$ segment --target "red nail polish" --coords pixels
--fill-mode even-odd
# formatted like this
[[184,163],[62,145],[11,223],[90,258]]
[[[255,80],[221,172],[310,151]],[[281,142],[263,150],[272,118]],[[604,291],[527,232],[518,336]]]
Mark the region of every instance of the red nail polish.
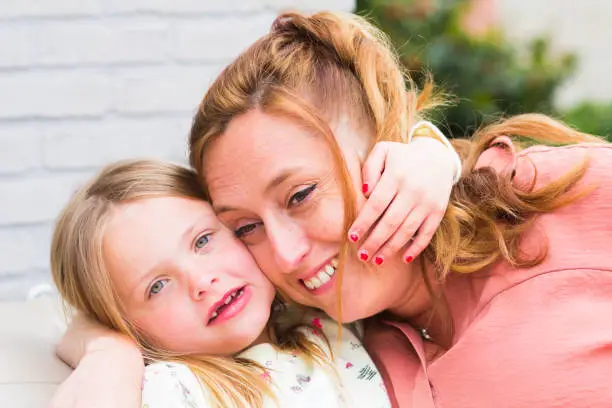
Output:
[[368,191],[368,184],[366,183],[365,182],[362,186],[362,190],[363,194],[366,194]]
[[358,234],[356,233],[350,233],[349,237],[352,242],[357,242],[359,238]]
[[359,256],[362,261],[367,261],[369,257],[367,252],[366,250],[363,250],[359,251]]
[[384,259],[380,256],[376,256],[374,259],[375,264],[379,266],[384,262]]
[[405,258],[405,262],[407,263],[411,263],[409,262],[413,261],[414,258],[412,256],[408,256]]

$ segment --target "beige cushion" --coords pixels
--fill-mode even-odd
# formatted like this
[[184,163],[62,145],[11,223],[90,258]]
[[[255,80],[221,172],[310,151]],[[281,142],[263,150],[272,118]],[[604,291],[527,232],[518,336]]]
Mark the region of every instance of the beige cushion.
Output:
[[54,355],[54,346],[65,328],[65,322],[59,300],[54,297],[46,296],[25,302],[0,302],[0,399],[2,407],[21,408],[38,408],[46,406],[58,384],[62,382],[70,373],[70,369]]

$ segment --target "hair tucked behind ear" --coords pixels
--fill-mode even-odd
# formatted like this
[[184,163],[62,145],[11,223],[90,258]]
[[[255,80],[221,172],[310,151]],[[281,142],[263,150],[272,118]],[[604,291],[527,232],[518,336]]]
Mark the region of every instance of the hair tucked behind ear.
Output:
[[[232,119],[252,109],[259,109],[271,115],[284,115],[306,125],[327,140],[334,157],[345,203],[344,237],[355,216],[355,197],[346,166],[329,126],[339,108],[350,115],[355,129],[371,129],[373,145],[376,141],[405,141],[409,128],[424,111],[439,104],[429,83],[419,94],[414,88],[406,89],[403,76],[396,57],[384,35],[360,16],[324,12],[308,16],[297,13],[288,13],[280,16],[273,25],[270,33],[260,39],[225,69],[206,94],[194,118],[190,139],[190,161],[205,183],[206,171],[202,161],[216,138],[221,136]],[[567,203],[576,196],[565,194],[584,175],[584,166],[537,191],[520,191],[513,186],[509,179],[487,170],[474,170],[476,160],[496,136],[505,135],[561,144],[598,139],[573,130],[543,115],[522,115],[488,126],[477,133],[472,140],[455,143],[465,159],[463,177],[453,190],[446,214],[425,255],[439,270],[439,280],[451,271],[469,273],[482,269],[501,258],[516,266],[527,266],[543,260],[544,252],[533,258],[527,258],[519,252],[519,237],[535,214],[551,211]],[[340,253],[345,254],[348,246],[346,241]],[[341,255],[340,273],[345,255]]]
[[[55,283],[65,302],[77,311],[112,329],[129,337],[138,345],[147,361],[172,361],[185,364],[190,368],[206,388],[213,407],[263,407],[265,394],[275,398],[262,376],[263,367],[249,359],[212,356],[186,356],[162,349],[149,342],[146,336],[126,318],[122,303],[115,289],[105,265],[102,248],[105,227],[114,207],[131,201],[155,197],[181,197],[204,201],[204,194],[193,171],[172,164],[149,160],[137,160],[116,163],[107,167],[71,199],[60,215],[53,234],[51,249],[51,272]],[[328,365],[327,352],[316,344],[308,340],[296,326],[280,328],[275,326],[277,316],[273,306],[270,326],[271,334],[276,337],[281,350],[301,351],[303,357],[322,365]]]

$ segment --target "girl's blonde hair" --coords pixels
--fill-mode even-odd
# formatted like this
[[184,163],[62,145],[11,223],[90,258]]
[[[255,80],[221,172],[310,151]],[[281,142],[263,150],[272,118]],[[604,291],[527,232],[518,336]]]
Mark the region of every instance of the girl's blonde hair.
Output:
[[[150,160],[137,160],[120,162],[109,166],[73,196],[60,215],[53,234],[51,249],[51,270],[54,281],[61,295],[70,307],[109,328],[127,336],[139,346],[146,361],[171,361],[186,364],[210,393],[213,407],[263,407],[264,395],[274,396],[263,376],[263,367],[250,360],[242,358],[198,355],[186,356],[161,349],[147,339],[146,335],[127,319],[125,311],[105,265],[102,246],[105,228],[114,207],[135,200],[157,197],[180,197],[205,201],[205,196],[193,171],[177,165]],[[268,328],[277,341],[279,349],[297,351],[312,363],[327,364],[327,355],[324,349],[307,339],[296,326],[281,327],[271,324]],[[270,321],[274,323],[278,308],[275,300]]]
[[[289,117],[325,137],[333,154],[344,197],[344,237],[355,217],[355,197],[345,163],[328,124],[342,114],[349,115],[356,129],[367,128],[374,134],[370,144],[380,141],[405,141],[409,130],[427,111],[442,102],[435,98],[431,81],[419,93],[400,70],[397,58],[383,33],[359,16],[322,12],[309,16],[298,13],[286,13],[277,18],[268,34],[257,41],[222,72],[204,97],[194,118],[190,138],[190,163],[200,173],[201,181],[205,180],[203,161],[211,144],[222,134],[232,119],[253,109],[258,109],[268,114]],[[528,114],[506,119],[478,131],[471,140],[454,142],[463,160],[463,177],[453,189],[445,216],[423,256],[437,266],[438,280],[443,280],[449,272],[472,273],[488,266],[501,258],[516,267],[533,265],[544,260],[546,251],[529,258],[519,251],[519,238],[535,214],[551,211],[571,201],[576,195],[565,194],[584,174],[587,163],[536,191],[521,191],[512,185],[510,177],[501,176],[489,169],[474,170],[477,158],[499,136],[515,136],[560,144],[600,140],[569,128],[544,115]],[[341,253],[341,266],[349,246],[345,241]]]

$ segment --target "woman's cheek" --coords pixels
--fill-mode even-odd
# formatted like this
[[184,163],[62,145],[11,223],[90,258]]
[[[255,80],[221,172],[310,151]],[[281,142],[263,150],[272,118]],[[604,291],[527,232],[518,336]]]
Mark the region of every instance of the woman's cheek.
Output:
[[327,240],[341,240],[343,235],[344,209],[343,202],[340,196],[333,198],[329,198],[320,204],[317,216],[312,225],[312,228],[315,228],[320,232],[315,234]]

